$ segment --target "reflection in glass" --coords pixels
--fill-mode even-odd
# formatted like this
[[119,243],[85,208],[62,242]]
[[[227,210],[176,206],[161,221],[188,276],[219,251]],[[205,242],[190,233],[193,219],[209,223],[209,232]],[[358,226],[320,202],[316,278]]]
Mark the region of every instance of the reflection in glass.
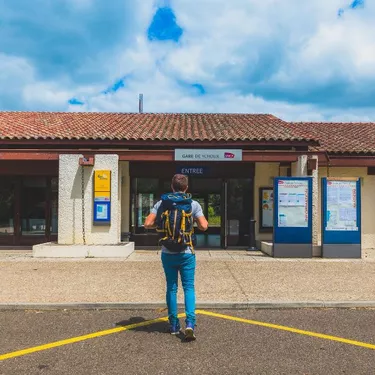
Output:
[[249,224],[251,208],[251,201],[252,197],[251,192],[251,179],[230,179],[228,182],[228,198],[227,214],[228,220],[227,224],[228,234],[228,246],[245,246],[248,242]]
[[12,182],[4,179],[0,181],[0,235],[10,235],[14,233],[14,187]]
[[58,178],[52,178],[51,181],[51,230],[50,228],[51,234],[57,235],[58,231]]
[[136,223],[137,227],[143,227],[144,222],[157,200],[157,195],[159,180],[154,178],[135,178],[133,181],[133,189],[134,193],[132,199],[132,223]]
[[21,229],[23,235],[45,235],[46,223],[46,201],[47,199],[46,178],[25,178],[23,182],[21,194]]
[[219,194],[208,194],[208,216],[207,214],[209,225],[212,227],[221,227],[221,195]]

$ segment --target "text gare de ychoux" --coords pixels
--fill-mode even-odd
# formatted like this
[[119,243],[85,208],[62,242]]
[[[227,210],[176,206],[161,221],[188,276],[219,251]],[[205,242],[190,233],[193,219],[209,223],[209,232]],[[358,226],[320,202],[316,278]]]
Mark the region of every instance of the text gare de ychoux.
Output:
[[209,154],[182,154],[182,158],[185,159],[219,159],[220,157],[220,156],[216,154],[217,155]]

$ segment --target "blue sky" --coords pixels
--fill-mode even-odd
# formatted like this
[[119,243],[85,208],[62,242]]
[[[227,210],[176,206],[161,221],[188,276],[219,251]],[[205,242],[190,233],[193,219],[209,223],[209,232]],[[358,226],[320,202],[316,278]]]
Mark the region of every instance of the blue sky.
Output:
[[0,1],[0,110],[95,111],[136,112],[139,92],[144,94],[144,110],[148,112],[220,112],[271,113],[288,120],[375,121],[375,1],[366,0],[314,0],[306,1],[286,0],[234,0],[230,2],[222,0],[144,0],[140,1],[120,0],[33,0]]

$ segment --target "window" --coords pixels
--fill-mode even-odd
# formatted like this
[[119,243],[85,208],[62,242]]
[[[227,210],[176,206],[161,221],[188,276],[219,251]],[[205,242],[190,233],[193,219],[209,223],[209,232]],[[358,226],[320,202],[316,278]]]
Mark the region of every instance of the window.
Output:
[[51,224],[50,231],[52,235],[57,235],[58,231],[58,178],[52,178],[51,181]]
[[14,203],[15,199],[14,186],[13,182],[4,178],[0,182],[0,236],[13,235],[14,233]]
[[47,194],[47,178],[26,178],[22,180],[21,195],[21,230],[23,235],[45,235],[46,225],[46,216]]
[[143,228],[144,221],[159,198],[157,193],[159,189],[159,180],[152,178],[133,178],[132,211],[132,219],[133,227],[135,226],[138,228]]

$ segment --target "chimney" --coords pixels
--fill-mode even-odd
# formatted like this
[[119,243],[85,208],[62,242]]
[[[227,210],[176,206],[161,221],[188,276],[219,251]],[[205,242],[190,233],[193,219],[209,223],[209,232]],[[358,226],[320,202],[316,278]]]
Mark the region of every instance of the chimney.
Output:
[[139,94],[139,113],[143,113],[143,94],[141,94],[143,93]]

